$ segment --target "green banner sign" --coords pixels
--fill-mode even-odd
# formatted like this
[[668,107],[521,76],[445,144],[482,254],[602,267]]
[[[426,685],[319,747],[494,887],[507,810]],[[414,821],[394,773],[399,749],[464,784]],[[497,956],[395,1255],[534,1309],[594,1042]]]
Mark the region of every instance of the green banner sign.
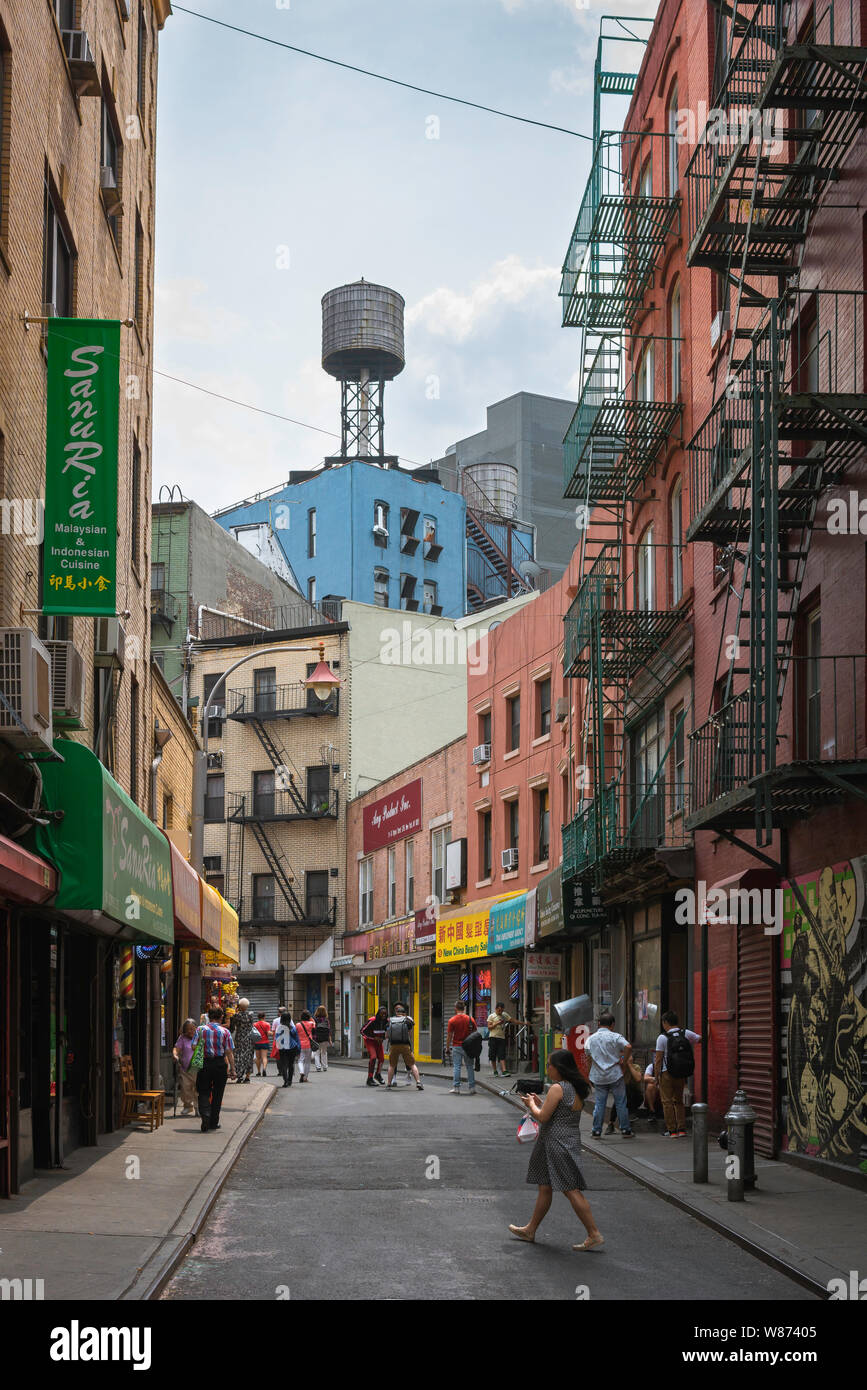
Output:
[[69,318],[50,319],[47,334],[48,371],[43,583],[43,612],[50,615],[114,615],[117,610],[116,580],[120,331],[119,321]]

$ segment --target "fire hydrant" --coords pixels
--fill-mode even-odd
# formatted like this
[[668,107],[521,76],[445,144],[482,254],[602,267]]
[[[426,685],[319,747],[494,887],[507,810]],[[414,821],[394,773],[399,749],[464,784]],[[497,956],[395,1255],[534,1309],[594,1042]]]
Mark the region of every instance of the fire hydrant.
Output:
[[744,1090],[739,1087],[726,1115],[728,1160],[726,1164],[727,1186],[727,1197],[729,1201],[743,1201],[746,1187],[753,1189],[756,1184],[754,1145],[754,1127],[756,1113],[751,1106]]

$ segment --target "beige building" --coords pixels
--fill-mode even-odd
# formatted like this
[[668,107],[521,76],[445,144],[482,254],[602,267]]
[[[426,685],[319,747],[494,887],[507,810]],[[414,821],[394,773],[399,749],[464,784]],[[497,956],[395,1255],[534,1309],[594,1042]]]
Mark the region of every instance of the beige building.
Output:
[[[82,659],[84,688],[75,680],[73,736],[92,747],[125,790],[143,808],[147,806],[151,752],[149,711],[151,700],[149,595],[155,150],[158,35],[171,11],[169,1],[0,0],[0,498],[4,502],[0,557],[0,627],[31,626],[44,638],[72,644],[72,648],[51,649],[52,658]],[[91,617],[41,618],[41,552],[32,528],[45,479],[46,359],[42,319],[49,315],[122,320],[118,500],[117,612],[123,614],[121,634]],[[94,650],[97,630],[107,651]]]
[[320,660],[320,647],[333,673],[342,678],[347,662],[347,624],[321,622],[312,626],[236,639],[230,644],[204,641],[193,644],[190,687],[199,717],[220,675],[245,655],[251,657],[216,692],[215,714],[207,720],[208,767],[204,835],[204,865],[207,877],[239,912],[241,932],[240,985],[255,1009],[275,1010],[279,1002],[287,1002],[295,1013],[322,1002],[331,1007],[333,939],[345,917],[345,820],[348,750],[347,698],[343,686],[323,704],[304,683]]

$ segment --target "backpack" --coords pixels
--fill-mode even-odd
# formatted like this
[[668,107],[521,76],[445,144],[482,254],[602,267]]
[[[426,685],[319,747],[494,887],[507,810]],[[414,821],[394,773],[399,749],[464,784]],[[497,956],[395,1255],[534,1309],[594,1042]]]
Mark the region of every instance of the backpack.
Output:
[[315,1037],[317,1041],[330,1041],[331,1033],[330,1026],[327,1018],[320,1018],[315,1021]]
[[692,1075],[695,1069],[695,1061],[692,1046],[682,1028],[672,1028],[667,1034],[667,1039],[665,1060],[667,1072],[676,1079],[684,1079]]
[[404,1016],[396,1016],[389,1020],[389,1030],[388,1035],[390,1043],[400,1045],[410,1044],[410,1034],[408,1017]]
[[483,1037],[481,1030],[476,1028],[466,1036],[461,1045],[465,1054],[474,1060],[481,1056]]

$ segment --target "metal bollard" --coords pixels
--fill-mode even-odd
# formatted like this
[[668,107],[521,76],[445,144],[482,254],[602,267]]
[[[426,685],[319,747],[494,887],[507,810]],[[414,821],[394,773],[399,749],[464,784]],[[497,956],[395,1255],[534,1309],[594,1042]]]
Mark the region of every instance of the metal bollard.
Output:
[[708,1106],[704,1103],[693,1103],[691,1110],[693,1129],[693,1183],[706,1183],[708,1179],[708,1150],[707,1146],[708,1126]]
[[754,1188],[756,1182],[754,1152],[753,1129],[756,1116],[743,1089],[739,1088],[725,1117],[727,1125],[728,1146],[727,1175],[732,1159],[736,1160],[733,1174],[727,1177],[727,1197],[729,1201],[743,1201],[746,1187]]

